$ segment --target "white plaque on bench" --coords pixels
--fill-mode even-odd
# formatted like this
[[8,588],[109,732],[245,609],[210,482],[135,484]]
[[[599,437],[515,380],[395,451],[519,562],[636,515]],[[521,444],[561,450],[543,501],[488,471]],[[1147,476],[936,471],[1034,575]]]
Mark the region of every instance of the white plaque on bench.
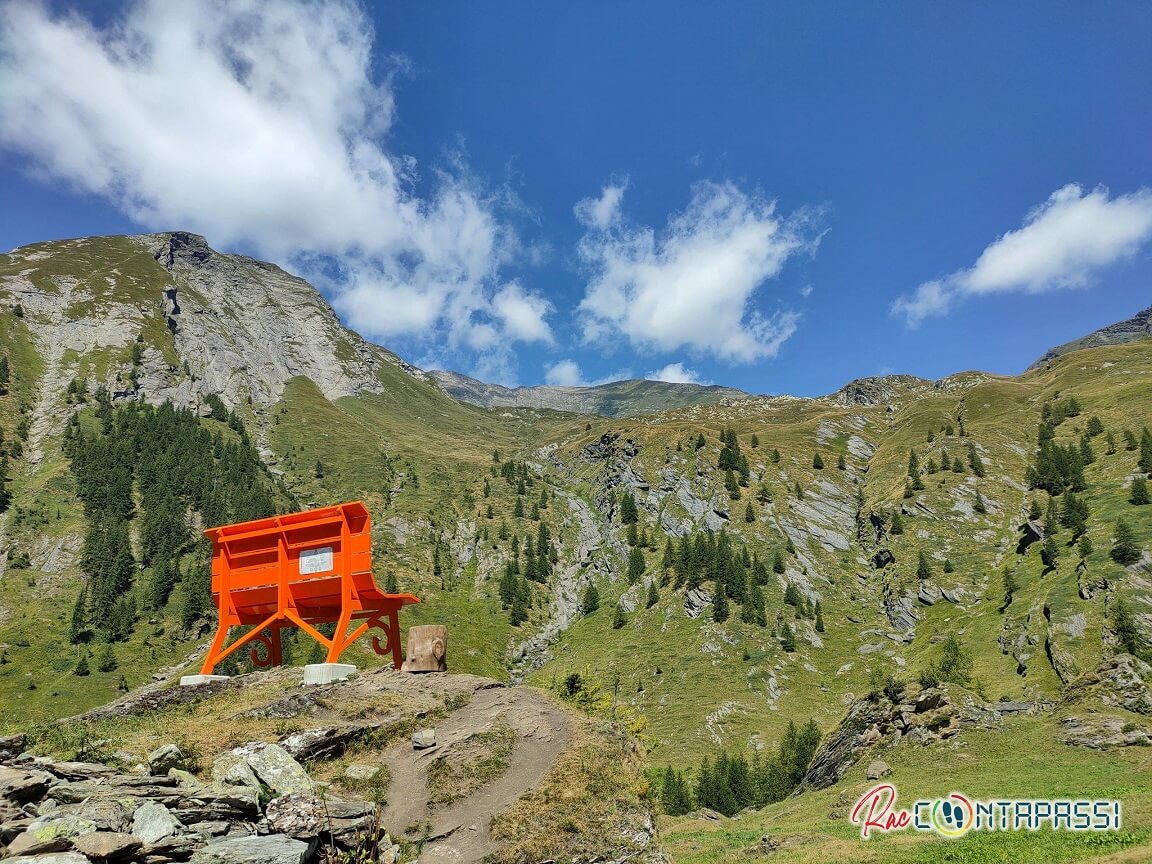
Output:
[[299,558],[299,575],[306,575],[326,572],[333,570],[333,547],[322,547],[317,549],[301,550]]

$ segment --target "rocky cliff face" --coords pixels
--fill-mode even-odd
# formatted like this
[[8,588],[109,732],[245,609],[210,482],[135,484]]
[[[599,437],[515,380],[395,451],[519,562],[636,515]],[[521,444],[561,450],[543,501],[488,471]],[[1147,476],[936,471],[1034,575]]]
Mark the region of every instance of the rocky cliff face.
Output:
[[211,250],[204,238],[184,231],[137,236],[77,239],[24,246],[0,258],[0,298],[21,311],[43,368],[31,420],[29,462],[39,462],[45,437],[63,421],[63,396],[74,379],[91,392],[102,384],[117,398],[139,398],[155,405],[169,399],[177,406],[200,407],[208,394],[219,394],[227,404],[266,406],[278,401],[287,382],[300,375],[312,379],[328,399],[382,390],[380,367],[389,363],[421,378],[424,373],[342,327],[331,307],[309,283],[265,262]]
[[686,406],[712,404],[722,400],[748,398],[749,394],[733,388],[643,380],[629,380],[588,387],[569,387],[547,386],[509,388],[480,381],[454,372],[435,370],[428,374],[454,399],[486,408],[524,407],[617,417],[643,415]]

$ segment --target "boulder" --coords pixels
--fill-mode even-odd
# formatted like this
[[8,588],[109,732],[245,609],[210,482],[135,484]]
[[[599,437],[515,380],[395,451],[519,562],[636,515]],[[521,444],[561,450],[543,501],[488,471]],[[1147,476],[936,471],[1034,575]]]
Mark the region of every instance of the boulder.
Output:
[[114,833],[126,831],[131,823],[131,814],[120,801],[112,798],[97,797],[81,802],[76,808],[77,815],[90,820],[95,824],[98,831]]
[[28,770],[6,767],[0,767],[0,796],[16,803],[22,803],[41,799],[55,779],[50,774],[39,770]]
[[415,731],[412,737],[412,743],[413,749],[420,750],[427,749],[436,746],[436,730],[433,728],[426,728]]
[[240,786],[214,783],[196,790],[192,794],[198,800],[228,808],[242,813],[248,816],[254,816],[259,812],[260,798],[259,791],[251,786]]
[[712,596],[710,592],[701,587],[688,590],[685,594],[684,603],[684,614],[688,617],[694,619],[698,617],[706,606],[712,602]]
[[934,584],[928,581],[920,582],[918,597],[919,601],[924,604],[929,606],[933,605],[941,599],[942,595],[941,589]]
[[302,864],[311,850],[310,844],[281,835],[273,835],[225,839],[214,841],[192,855],[191,864]]
[[875,758],[868,766],[866,770],[866,779],[871,780],[876,780],[884,777],[890,774],[891,770],[888,764],[881,760]]
[[211,776],[214,781],[224,785],[245,786],[259,790],[260,782],[245,756],[239,755],[234,751],[222,754],[215,759],[211,771]]
[[68,851],[66,852],[26,855],[19,858],[19,864],[89,864],[89,859],[77,852]]
[[261,742],[252,742],[233,749],[231,753],[245,760],[261,782],[279,795],[311,792],[313,788],[312,783],[303,767],[280,745]]
[[174,835],[182,823],[163,806],[154,802],[146,802],[137,808],[133,815],[132,834],[141,839],[145,845],[151,846],[168,837]]
[[114,832],[96,832],[79,836],[73,840],[74,848],[88,858],[101,861],[128,857],[142,847],[142,841],[134,835]]
[[148,755],[149,772],[152,776],[163,777],[168,776],[171,770],[185,767],[185,757],[182,751],[174,744],[167,744],[158,748]]
[[7,852],[8,856],[33,855],[46,852],[64,851],[69,848],[73,839],[82,835],[96,831],[96,826],[92,821],[73,814],[59,814],[51,813],[35,819],[9,846]]
[[14,759],[25,751],[27,743],[26,735],[21,734],[9,736],[0,736],[0,763],[7,762]]
[[1130,746],[1152,746],[1152,732],[1147,728],[1120,717],[1066,717],[1059,721],[1064,730],[1063,740],[1066,744],[1101,750],[1117,747]]
[[310,794],[295,793],[274,799],[268,803],[265,816],[269,825],[275,832],[298,839],[313,838],[317,836],[325,829],[326,815],[324,802]]

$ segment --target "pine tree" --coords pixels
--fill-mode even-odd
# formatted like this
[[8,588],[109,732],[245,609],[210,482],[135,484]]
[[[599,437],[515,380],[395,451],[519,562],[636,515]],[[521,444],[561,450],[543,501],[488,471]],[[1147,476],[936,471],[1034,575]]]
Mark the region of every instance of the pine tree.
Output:
[[581,605],[581,610],[584,615],[589,615],[598,610],[600,601],[599,592],[594,584],[589,584],[583,593]]
[[118,666],[118,662],[113,651],[112,643],[104,642],[98,652],[97,661],[97,667],[100,672],[110,672],[115,670]]
[[747,503],[744,515],[744,521],[747,523],[755,523],[755,513],[751,502]]
[[73,608],[69,633],[69,640],[72,645],[87,641],[89,634],[87,623],[87,596],[86,587],[82,589]]
[[954,566],[950,559],[946,559],[943,566],[943,572],[949,574],[954,572]]
[[631,492],[626,492],[621,496],[620,511],[621,524],[628,525],[638,523],[639,518],[639,514],[635,499]]
[[1089,465],[1094,463],[1096,458],[1094,450],[1091,445],[1089,436],[1085,435],[1081,439],[1079,447],[1080,459],[1083,465]]
[[785,561],[781,550],[776,549],[774,553],[772,567],[773,573],[782,574],[785,572]]
[[973,508],[974,512],[978,514],[987,514],[987,506],[979,490],[976,491],[976,493]]
[[1043,510],[1038,500],[1034,498],[1032,498],[1030,503],[1028,517],[1029,521],[1034,521],[1040,519],[1043,514]]
[[771,503],[773,499],[771,491],[767,484],[762,482],[758,489],[756,497],[758,502],[763,505],[764,504]]
[[770,455],[770,461],[774,464],[779,464],[781,460],[781,455],[778,449],[773,448]]
[[781,646],[785,652],[792,653],[796,651],[796,646],[795,635],[791,627],[788,623],[784,623],[781,628],[780,638]]
[[985,477],[985,468],[974,441],[969,440],[967,449],[969,465],[974,475],[979,478]]
[[1113,560],[1122,565],[1130,565],[1141,559],[1141,551],[1135,533],[1127,521],[1121,519],[1116,522],[1113,545],[1110,551],[1110,556]]
[[1093,544],[1090,538],[1086,533],[1080,538],[1078,546],[1081,558],[1087,558],[1094,550]]
[[659,594],[655,580],[649,582],[646,603],[646,608],[651,608],[656,605],[659,600]]
[[523,518],[524,516],[523,495],[517,495],[514,507],[513,516],[516,518]]
[[73,670],[74,676],[83,677],[90,675],[90,669],[86,652],[81,654]]
[[1134,451],[1138,449],[1138,442],[1136,437],[1131,430],[1125,429],[1122,434],[1125,441],[1125,449],[1129,451]]
[[919,554],[916,574],[919,579],[924,580],[930,578],[933,574],[929,557],[925,551],[921,550]]
[[620,605],[616,605],[613,612],[612,625],[613,629],[621,629],[627,622],[624,611]]
[[1104,427],[1102,422],[1097,415],[1092,415],[1087,422],[1086,427],[1086,433],[1091,437],[1098,436],[1104,432]]
[[706,446],[706,442],[703,434],[699,433],[695,442],[694,449],[698,451]]
[[637,584],[642,577],[646,568],[646,564],[643,552],[637,547],[633,547],[629,555],[627,573],[627,577],[629,584]]
[[1139,469],[1146,474],[1152,474],[1152,433],[1146,425],[1142,430],[1140,438],[1139,447],[1140,454],[1138,462]]
[[759,447],[760,443],[758,436],[754,433],[752,433],[750,441],[750,446],[752,449],[756,449]]
[[384,587],[385,593],[392,594],[399,593],[398,581],[395,572],[390,570],[385,573]]
[[718,586],[713,602],[713,620],[718,623],[722,623],[728,619],[730,611],[726,588],[723,584]]
[[940,471],[947,472],[951,470],[951,465],[950,456],[946,450],[941,453]]
[[1106,440],[1106,455],[1114,455],[1117,451],[1116,438],[1110,430],[1106,435],[1105,442]]
[[902,518],[899,512],[894,512],[892,516],[889,530],[892,535],[902,535],[904,532],[904,527]]
[[10,381],[10,369],[8,357],[4,356],[0,358],[0,396],[8,394]]
[[908,462],[907,473],[908,477],[913,478],[919,477],[920,473],[919,457],[915,450],[911,448]]
[[821,633],[825,632],[824,620],[822,616],[822,610],[819,609],[819,604],[817,604],[818,607],[816,612],[815,621],[815,630]]
[[793,583],[789,582],[784,592],[783,599],[785,603],[798,608],[804,601],[799,589]]
[[1136,621],[1124,599],[1119,597],[1113,605],[1112,614],[1113,629],[1124,652],[1137,657],[1143,657],[1145,653],[1145,644],[1139,632]]
[[1055,569],[1058,564],[1060,552],[1059,547],[1055,540],[1052,536],[1048,536],[1045,540],[1041,550],[1041,559],[1045,567],[1049,569]]
[[814,469],[821,470],[824,468],[824,462],[822,457],[820,453],[816,452],[813,456],[812,466]]
[[1149,496],[1147,482],[1144,476],[1139,475],[1134,478],[1131,486],[1130,503],[1134,505],[1145,505],[1149,504]]

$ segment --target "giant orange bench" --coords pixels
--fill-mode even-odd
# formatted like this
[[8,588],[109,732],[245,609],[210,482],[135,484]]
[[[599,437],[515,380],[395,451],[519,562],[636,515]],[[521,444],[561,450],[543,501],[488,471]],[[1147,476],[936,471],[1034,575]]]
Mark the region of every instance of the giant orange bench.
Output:
[[[394,668],[400,669],[402,660],[398,612],[404,605],[421,602],[415,595],[384,593],[377,588],[371,571],[371,517],[362,502],[349,503],[207,529],[204,533],[212,542],[212,595],[219,614],[218,627],[200,673],[209,677],[218,663],[248,644],[253,665],[266,667],[282,664],[280,632],[284,627],[297,626],[327,649],[326,663],[337,663],[342,652],[372,628],[383,632],[384,642],[373,634],[372,649],[384,657],[390,652]],[[237,626],[250,626],[237,640],[227,643],[230,629]],[[326,637],[316,625],[335,623],[334,636]]]

